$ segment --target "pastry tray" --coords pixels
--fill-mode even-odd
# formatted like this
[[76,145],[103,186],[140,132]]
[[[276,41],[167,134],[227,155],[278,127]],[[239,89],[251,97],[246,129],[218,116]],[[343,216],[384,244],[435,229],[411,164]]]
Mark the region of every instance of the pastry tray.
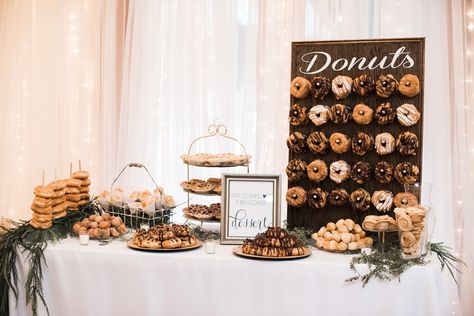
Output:
[[295,256],[275,257],[270,257],[262,256],[247,254],[243,253],[242,248],[242,246],[237,247],[233,248],[233,253],[238,256],[251,259],[257,259],[274,261],[291,260],[301,259],[307,257],[311,255],[311,251],[309,247],[304,247],[304,254],[302,255]]
[[196,249],[202,246],[204,244],[199,240],[197,240],[195,245],[189,246],[190,247],[173,248],[167,249],[169,248],[146,248],[140,247],[134,244],[132,239],[131,240],[127,242],[127,246],[130,248],[137,250],[153,252],[172,252],[189,250]]

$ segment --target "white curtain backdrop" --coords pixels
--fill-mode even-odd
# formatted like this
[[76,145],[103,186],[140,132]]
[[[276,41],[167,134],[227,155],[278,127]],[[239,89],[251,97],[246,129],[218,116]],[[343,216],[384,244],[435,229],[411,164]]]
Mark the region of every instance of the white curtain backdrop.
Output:
[[69,176],[70,162],[78,170],[78,160],[82,159],[82,167],[91,171],[94,176],[93,190],[97,188],[110,171],[108,167],[112,164],[116,145],[113,141],[117,128],[114,119],[117,103],[115,95],[116,50],[113,39],[117,31],[115,17],[118,5],[113,2],[91,1],[43,1],[0,1],[0,143],[1,147],[0,164],[3,170],[0,182],[0,215],[12,218],[31,218],[29,207],[33,197],[32,192],[34,186],[42,183],[42,170],[45,170],[46,182]]
[[[472,41],[466,34],[474,28],[466,3],[442,0],[394,1],[354,0],[259,0],[139,1],[48,0],[44,1],[0,1],[0,164],[3,168],[0,184],[0,215],[12,218],[28,218],[33,186],[41,182],[41,171],[45,168],[48,182],[53,179],[55,166],[58,178],[67,176],[70,163],[82,159],[83,167],[91,170],[94,192],[107,189],[125,163],[136,161],[144,163],[159,183],[181,203],[185,198],[178,185],[188,176],[179,156],[187,151],[193,139],[207,133],[207,126],[216,119],[228,127],[228,133],[241,141],[252,156],[251,173],[283,173],[288,154],[285,143],[288,131],[287,115],[289,96],[291,41],[306,40],[411,37],[426,37],[423,180],[434,184],[432,200],[437,221],[434,239],[457,247],[456,251],[473,266],[472,249],[472,230],[463,229],[474,222],[468,211],[474,199],[467,188],[472,187],[473,139],[471,103],[472,65],[462,61],[470,56]],[[117,185],[130,189],[152,188],[144,173],[132,169]],[[196,144],[192,152],[237,150],[239,146],[219,139],[209,139]],[[473,297],[471,271],[462,276],[465,280],[461,293],[463,298]],[[219,175],[214,170],[192,168],[190,177],[206,177]],[[464,304],[465,314],[473,309],[472,305]],[[453,312],[458,313],[457,302],[453,298]]]

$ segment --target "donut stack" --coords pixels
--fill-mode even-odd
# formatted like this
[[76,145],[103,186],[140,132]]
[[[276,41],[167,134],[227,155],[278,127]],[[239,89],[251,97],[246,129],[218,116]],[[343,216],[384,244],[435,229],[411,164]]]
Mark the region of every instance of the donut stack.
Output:
[[51,200],[52,212],[52,218],[54,219],[64,217],[66,214],[67,205],[65,197],[67,184],[66,180],[55,180],[47,186],[53,190],[53,199]]
[[70,211],[77,211],[78,209],[78,202],[81,200],[80,195],[81,180],[72,178],[67,180],[67,184],[65,197],[67,202],[67,210]]
[[54,195],[54,191],[51,187],[42,185],[34,188],[35,197],[31,206],[31,210],[33,211],[33,215],[32,219],[30,223],[34,228],[39,229],[46,229],[52,226],[52,202]]
[[80,180],[79,193],[79,201],[77,202],[77,206],[81,206],[86,204],[89,202],[90,198],[89,192],[90,190],[90,186],[91,182],[89,178],[89,173],[86,171],[77,171],[72,174],[72,178],[78,180]]

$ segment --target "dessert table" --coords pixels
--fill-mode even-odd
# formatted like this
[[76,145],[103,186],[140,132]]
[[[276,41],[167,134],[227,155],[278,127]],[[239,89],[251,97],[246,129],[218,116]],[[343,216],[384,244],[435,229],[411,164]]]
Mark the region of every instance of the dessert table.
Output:
[[[348,266],[352,255],[331,254],[314,249],[311,256],[302,260],[270,261],[246,259],[235,256],[232,252],[233,246],[218,245],[215,254],[206,254],[204,247],[195,250],[165,253],[138,251],[129,249],[125,242],[116,240],[105,247],[93,240],[86,246],[79,245],[78,239],[70,238],[48,247],[45,252],[47,265],[44,269],[44,294],[52,316],[61,315],[197,315],[334,315],[446,315],[448,306],[443,277],[437,259],[433,257],[430,264],[411,268],[401,276],[401,281],[386,282],[373,280],[363,289],[360,282],[344,283],[345,279],[353,275]],[[22,287],[19,301],[16,307],[14,297],[10,292],[10,316],[31,315],[30,308],[25,306],[24,291]],[[27,266],[24,253],[18,263],[21,288],[26,277]],[[39,315],[47,315],[43,307],[39,302]],[[357,268],[363,271],[363,266]]]

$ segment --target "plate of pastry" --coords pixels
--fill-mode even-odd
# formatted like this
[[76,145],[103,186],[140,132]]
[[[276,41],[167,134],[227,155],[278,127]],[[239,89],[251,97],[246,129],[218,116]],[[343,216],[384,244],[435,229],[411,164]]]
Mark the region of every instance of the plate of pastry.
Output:
[[221,218],[221,203],[214,203],[209,205],[192,204],[187,207],[183,209],[184,217],[188,219],[201,221],[204,222],[219,222]]
[[196,179],[192,179],[184,181],[180,184],[184,191],[197,194],[204,195],[221,195],[221,178],[210,178],[206,180]]
[[326,225],[321,227],[318,232],[313,233],[311,236],[316,242],[314,246],[320,250],[329,252],[342,253],[358,250],[362,248],[371,247],[373,243],[372,237],[366,237],[366,233],[359,224],[357,224],[351,219],[340,219],[335,223],[331,222]]
[[242,154],[238,155],[233,153],[221,153],[217,154],[199,153],[194,154],[185,154],[181,156],[182,161],[187,164],[196,166],[213,167],[229,167],[247,165],[249,164],[251,156]]
[[161,224],[152,227],[147,230],[139,230],[127,244],[131,248],[137,250],[165,252],[187,250],[195,249],[202,246],[202,242],[190,233],[190,227],[186,225],[179,225],[175,224],[169,225],[165,224]]
[[242,246],[236,247],[232,250],[234,254],[245,258],[272,260],[284,260],[299,259],[307,257],[311,255],[311,250],[307,247],[305,247],[301,241],[294,236],[289,234],[285,229],[278,227],[269,227],[265,232],[257,234],[257,236],[253,239],[249,239],[245,240]]
[[397,223],[396,223],[395,219],[387,215],[383,215],[379,216],[375,215],[368,215],[370,216],[366,216],[362,224],[362,226],[366,231],[377,232],[393,232],[398,231]]

